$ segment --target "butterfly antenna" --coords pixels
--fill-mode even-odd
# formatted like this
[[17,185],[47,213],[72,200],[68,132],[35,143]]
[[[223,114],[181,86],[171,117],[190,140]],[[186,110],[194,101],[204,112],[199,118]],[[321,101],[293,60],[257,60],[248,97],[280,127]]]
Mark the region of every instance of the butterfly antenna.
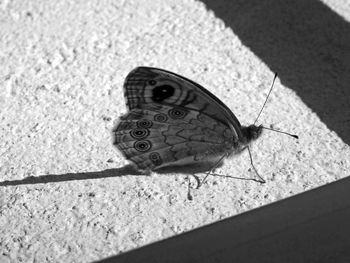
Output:
[[275,82],[275,80],[277,77],[277,73],[275,73],[271,87],[264,103],[256,119],[253,124],[254,125],[255,125],[261,114],[263,109],[264,109],[265,105],[266,104],[271,92],[272,92],[273,87]]
[[[271,93],[274,86],[275,81],[277,77],[277,73],[275,73],[272,84],[271,85],[269,92],[263,105],[255,121],[254,120],[254,125],[255,125],[261,114],[264,108]],[[299,137],[296,135],[292,134],[282,131],[277,130],[270,128],[266,128],[268,127],[260,126],[264,129],[270,130],[273,131],[284,134],[291,136],[294,138],[298,139]]]
[[296,139],[300,139],[299,138],[297,135],[282,131],[277,130],[270,128],[266,128],[268,127],[260,126],[264,129],[265,129],[280,133],[288,135]]

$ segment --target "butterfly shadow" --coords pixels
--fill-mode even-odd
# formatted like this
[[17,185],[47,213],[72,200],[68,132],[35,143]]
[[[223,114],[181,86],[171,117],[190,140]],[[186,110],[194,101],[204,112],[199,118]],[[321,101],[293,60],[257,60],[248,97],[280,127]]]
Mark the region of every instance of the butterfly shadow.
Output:
[[147,176],[147,174],[141,173],[131,165],[129,164],[119,168],[107,169],[102,171],[92,172],[73,173],[59,174],[52,174],[37,176],[30,176],[23,179],[18,180],[14,180],[8,181],[10,180],[0,182],[0,186],[8,186],[27,185],[53,183],[71,181],[83,180],[98,179],[112,177],[118,177],[130,175],[139,176]]
[[[57,174],[52,174],[36,176],[30,176],[22,179],[16,180],[8,180],[0,182],[0,186],[7,186],[30,185],[39,184],[54,183],[70,181],[88,180],[95,179],[107,178],[111,177],[132,176],[149,176],[149,173],[145,173],[138,170],[133,164],[128,164],[124,166],[119,168],[107,169],[102,171],[90,172],[75,173]],[[199,179],[195,174],[204,174],[212,170],[213,164],[208,162],[208,163],[193,164],[189,165],[175,166],[169,166],[165,168],[158,169],[156,173],[164,175],[177,173],[178,174],[190,175],[194,175],[199,185],[200,184]],[[212,175],[221,177],[237,179],[250,180],[250,179],[243,178],[226,175],[212,174]],[[223,165],[221,164],[216,167],[220,167]]]

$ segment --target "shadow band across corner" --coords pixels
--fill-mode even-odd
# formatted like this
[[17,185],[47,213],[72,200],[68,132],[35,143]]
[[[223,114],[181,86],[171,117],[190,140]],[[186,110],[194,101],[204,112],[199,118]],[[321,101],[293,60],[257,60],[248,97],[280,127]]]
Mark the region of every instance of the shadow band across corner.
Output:
[[255,263],[267,262],[271,263],[278,262],[292,263],[297,262],[350,262],[350,177],[341,180],[268,205],[183,234],[136,249],[129,252],[102,260],[97,263],[126,262],[140,263],[147,262],[165,262],[169,263],[182,262],[200,262],[204,263],[221,262],[234,262]]

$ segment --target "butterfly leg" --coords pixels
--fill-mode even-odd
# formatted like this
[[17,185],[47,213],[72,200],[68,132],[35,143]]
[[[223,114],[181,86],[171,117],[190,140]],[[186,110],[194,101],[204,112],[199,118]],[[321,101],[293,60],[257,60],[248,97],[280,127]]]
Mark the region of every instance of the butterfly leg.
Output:
[[253,163],[253,161],[251,153],[249,146],[245,146],[247,147],[243,148],[243,150],[247,148],[249,154],[251,166],[252,166],[259,179],[260,180],[254,179],[251,180],[261,183],[266,183],[266,182],[260,175],[255,167]]
[[188,200],[192,201],[193,199],[193,198],[190,191],[191,188],[189,176],[187,174],[186,178],[188,182],[188,189],[187,196]]
[[[227,177],[235,178],[237,179],[252,180],[261,183],[266,183],[266,182],[260,175],[254,165],[251,153],[249,146],[245,146],[241,151],[243,151],[246,149],[248,150],[251,166],[253,167],[254,171],[257,175],[259,179],[247,179],[238,177],[226,176]],[[219,165],[224,158],[228,156],[228,154],[224,154],[214,166],[207,172],[205,177],[202,181],[198,187],[198,188],[202,185],[203,185],[205,181],[209,175],[224,176],[222,175],[213,173],[213,172]]]
[[[191,194],[191,184],[190,179],[188,174],[186,177],[186,178],[188,182],[188,191],[187,196],[188,200],[191,200],[189,201],[193,200],[193,198]],[[201,185],[200,180],[195,174],[192,174],[192,176],[196,179],[197,185],[198,186],[194,189],[198,189],[200,186]]]
[[212,173],[219,165],[224,158],[228,156],[227,155],[226,152],[215,164],[206,174],[206,175],[200,184],[199,184],[198,188],[202,185],[203,185],[208,176],[212,174]]
[[199,177],[194,174],[191,175],[195,178],[197,185],[195,189],[198,189],[200,187],[201,183],[199,178],[197,178]]

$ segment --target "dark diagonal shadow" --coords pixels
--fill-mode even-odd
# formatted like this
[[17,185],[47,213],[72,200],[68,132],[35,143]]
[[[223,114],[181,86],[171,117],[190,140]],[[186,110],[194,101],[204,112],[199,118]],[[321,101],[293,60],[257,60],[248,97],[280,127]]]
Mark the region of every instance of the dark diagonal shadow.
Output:
[[274,71],[278,73],[281,81],[284,85],[294,90],[307,106],[313,110],[329,128],[337,133],[345,143],[350,144],[350,25],[343,18],[318,0],[304,0],[300,1],[290,0],[201,0],[206,4],[207,8],[213,10],[216,16],[224,21],[227,27],[231,27],[236,35],[240,38],[244,45],[248,47]]
[[77,180],[98,179],[112,177],[118,177],[128,175],[147,176],[141,173],[135,169],[132,165],[127,165],[120,168],[111,169],[107,169],[102,171],[95,172],[73,173],[62,174],[54,175],[56,174],[38,176],[36,177],[32,176],[19,180],[6,181],[0,182],[0,186],[11,186],[31,184],[41,184],[57,182],[73,181]]
[[350,225],[350,177],[341,180],[268,205],[185,233],[114,256],[94,262],[103,263],[122,263],[165,262],[169,263],[186,262],[195,262],[208,263],[219,262],[223,263],[240,262],[258,263],[265,262],[273,263],[288,262],[350,262],[350,237],[349,233]]

